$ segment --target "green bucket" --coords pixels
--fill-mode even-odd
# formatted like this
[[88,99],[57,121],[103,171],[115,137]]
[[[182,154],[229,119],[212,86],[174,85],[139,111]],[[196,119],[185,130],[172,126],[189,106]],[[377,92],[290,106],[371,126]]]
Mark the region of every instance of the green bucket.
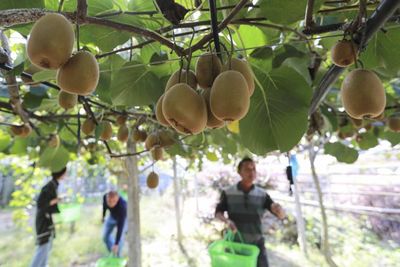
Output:
[[211,267],[256,267],[258,255],[260,251],[257,246],[248,244],[244,244],[242,239],[240,233],[238,233],[242,243],[237,242],[233,242],[234,238],[234,234],[229,231],[225,236],[224,240],[219,240],[214,242],[210,245],[208,249],[211,259]]
[[67,223],[74,222],[78,220],[79,220],[81,211],[81,204],[75,203],[63,203],[58,205],[60,210],[60,213],[54,215],[54,219],[56,223]]
[[122,258],[110,256],[108,257],[104,257],[97,260],[95,267],[125,267],[127,263],[127,259],[126,258]]

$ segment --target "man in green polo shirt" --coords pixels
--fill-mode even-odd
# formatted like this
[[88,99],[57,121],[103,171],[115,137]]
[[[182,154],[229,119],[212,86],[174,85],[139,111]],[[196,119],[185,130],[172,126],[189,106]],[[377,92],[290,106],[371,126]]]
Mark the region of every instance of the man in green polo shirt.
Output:
[[[268,262],[261,225],[261,220],[266,209],[280,219],[284,219],[286,216],[284,211],[280,205],[272,200],[265,190],[253,184],[256,178],[256,169],[255,162],[249,158],[243,158],[238,165],[238,172],[242,180],[238,183],[223,190],[221,194],[220,200],[216,208],[215,217],[226,223],[229,228],[234,232],[239,231],[242,235],[245,243],[257,245],[260,250],[257,267],[268,267]],[[223,214],[227,211],[228,218]]]

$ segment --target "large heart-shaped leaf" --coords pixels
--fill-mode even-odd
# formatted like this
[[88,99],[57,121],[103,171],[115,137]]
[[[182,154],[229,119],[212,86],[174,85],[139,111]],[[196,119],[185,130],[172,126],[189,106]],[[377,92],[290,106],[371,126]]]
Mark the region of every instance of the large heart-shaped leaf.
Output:
[[251,99],[251,105],[248,113],[246,117],[240,121],[240,134],[244,145],[254,153],[259,154],[264,154],[274,150],[287,151],[297,144],[306,130],[308,110],[311,96],[311,89],[304,78],[296,71],[288,67],[283,67],[270,71],[261,63],[253,64],[253,69],[256,77],[259,83],[254,94]]
[[366,51],[362,53],[360,58],[364,64],[365,67],[371,68],[384,67],[387,72],[392,75],[397,74],[400,70],[400,50],[398,47],[400,40],[400,29],[394,28],[385,33],[379,31],[374,37],[368,44]]
[[46,147],[40,156],[39,163],[40,166],[50,168],[51,172],[55,172],[59,171],[66,166],[69,160],[69,152],[62,146],[57,147],[59,148],[54,148]]
[[29,8],[44,8],[45,6],[45,0],[17,0],[19,1],[13,0],[1,0],[0,3],[0,10],[9,9]]
[[149,71],[147,67],[138,62],[133,61],[125,64],[118,72],[112,82],[111,87],[111,96],[113,104],[118,105],[132,106],[153,104],[156,102],[163,92],[164,85],[160,81],[155,74]]

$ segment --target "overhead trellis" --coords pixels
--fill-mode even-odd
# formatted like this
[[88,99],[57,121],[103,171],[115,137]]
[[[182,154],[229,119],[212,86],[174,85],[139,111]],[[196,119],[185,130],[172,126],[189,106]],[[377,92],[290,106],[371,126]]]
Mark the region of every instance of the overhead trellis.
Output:
[[[282,152],[290,150],[299,142],[309,126],[308,117],[322,105],[325,113],[325,103],[332,107],[327,114],[336,118],[343,115],[329,98],[332,87],[344,69],[336,66],[326,68],[330,62],[326,56],[332,43],[341,38],[351,26],[355,43],[361,44],[362,53],[369,42],[384,25],[392,25],[385,36],[393,36],[396,40],[399,2],[394,0],[372,1],[300,1],[295,5],[288,0],[232,1],[152,1],[134,0],[103,1],[99,0],[55,1],[35,0],[16,3],[7,1],[0,3],[0,24],[8,38],[14,38],[9,30],[15,31],[26,37],[33,22],[48,13],[59,12],[73,23],[79,25],[79,44],[95,54],[100,66],[100,82],[94,95],[78,97],[82,108],[62,113],[53,105],[54,94],[47,88],[60,89],[54,82],[55,72],[42,72],[32,76],[36,79],[43,79],[40,91],[9,77],[32,78],[31,74],[24,71],[23,41],[20,48],[15,46],[10,49],[22,55],[12,63],[9,51],[0,51],[1,58],[0,67],[7,78],[8,92],[1,95],[0,110],[6,113],[19,115],[22,121],[32,126],[39,140],[45,140],[50,130],[42,125],[57,125],[49,128],[66,129],[78,139],[70,148],[75,152],[77,142],[87,148],[88,142],[80,142],[81,137],[77,133],[80,123],[78,119],[101,117],[113,122],[118,115],[127,115],[134,128],[143,127],[151,131],[160,128],[154,115],[154,107],[164,88],[168,76],[185,61],[193,66],[201,51],[214,50],[223,60],[232,52],[246,58],[252,66],[257,86],[256,92],[252,98],[249,114],[240,121],[240,133],[233,133],[225,129],[208,131],[200,137],[178,137],[180,148],[174,147],[170,153],[190,154],[189,150],[215,150],[221,145],[220,133],[236,141],[235,149],[228,149],[230,155],[245,148],[258,154],[264,154],[276,150]],[[132,154],[122,152],[120,147],[106,141],[105,145],[109,154],[115,158]],[[392,40],[381,40],[383,46],[394,52],[396,48],[389,45]],[[11,117],[3,125],[18,124],[18,120]],[[394,90],[394,100],[387,107],[399,107]],[[387,75],[386,66],[381,64],[378,70]],[[384,62],[390,53],[382,54]],[[143,150],[135,154],[147,152]]]

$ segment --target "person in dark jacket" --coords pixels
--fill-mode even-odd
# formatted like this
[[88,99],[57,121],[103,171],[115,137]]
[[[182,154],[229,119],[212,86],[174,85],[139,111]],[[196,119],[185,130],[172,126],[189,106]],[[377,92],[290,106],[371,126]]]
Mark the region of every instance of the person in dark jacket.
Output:
[[52,214],[60,212],[57,203],[60,201],[57,195],[57,191],[59,183],[65,176],[67,168],[63,168],[63,169],[57,172],[52,172],[52,180],[47,183],[41,190],[37,202],[37,207],[35,224],[36,230],[36,242],[37,246],[35,254],[30,267],[43,267],[47,266],[48,259],[52,245],[52,241],[55,237],[55,229],[52,218]]
[[[119,257],[121,253],[123,245],[124,240],[124,236],[126,232],[127,226],[127,204],[125,200],[115,191],[111,191],[103,196],[103,211],[102,222],[105,222],[103,232],[103,240],[107,247],[108,251]],[[112,233],[116,226],[117,231],[115,239],[112,237]],[[105,218],[107,208],[110,212],[110,214],[105,221]]]

